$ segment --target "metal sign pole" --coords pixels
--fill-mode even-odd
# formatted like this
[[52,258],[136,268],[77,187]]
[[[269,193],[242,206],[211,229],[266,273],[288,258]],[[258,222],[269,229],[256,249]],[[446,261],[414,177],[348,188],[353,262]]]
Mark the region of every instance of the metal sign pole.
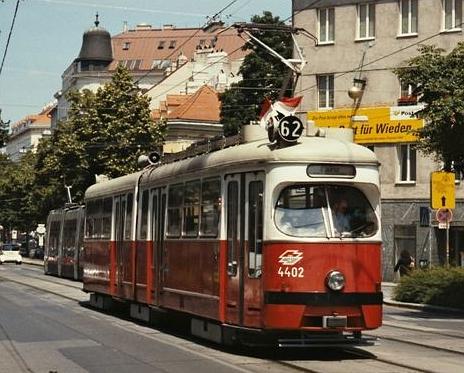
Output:
[[446,267],[449,267],[449,223],[447,220],[446,235]]
[[433,230],[432,223],[432,210],[433,209],[429,208],[429,261],[428,265],[430,269],[432,266],[432,234]]

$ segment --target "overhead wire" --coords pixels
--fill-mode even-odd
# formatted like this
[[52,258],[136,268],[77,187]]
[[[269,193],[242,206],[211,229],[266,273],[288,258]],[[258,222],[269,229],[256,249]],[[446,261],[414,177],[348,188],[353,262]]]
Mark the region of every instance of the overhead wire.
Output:
[[6,57],[10,42],[14,27],[15,22],[17,15],[19,7],[20,0],[17,0],[16,4],[12,21],[9,32],[5,48],[3,55],[2,61],[0,67],[0,77],[2,72]]
[[283,20],[284,23],[288,21],[293,19],[295,15],[296,15],[312,7],[321,1],[322,0],[314,0],[314,1],[301,9],[295,12],[290,16]]

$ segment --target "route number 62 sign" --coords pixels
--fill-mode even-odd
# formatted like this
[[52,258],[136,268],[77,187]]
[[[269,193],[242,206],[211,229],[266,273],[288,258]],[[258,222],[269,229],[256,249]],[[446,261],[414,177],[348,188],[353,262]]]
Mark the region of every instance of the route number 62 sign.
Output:
[[295,116],[291,115],[283,118],[279,121],[278,128],[278,133],[281,139],[289,143],[296,142],[301,135],[303,130],[303,125],[300,119]]

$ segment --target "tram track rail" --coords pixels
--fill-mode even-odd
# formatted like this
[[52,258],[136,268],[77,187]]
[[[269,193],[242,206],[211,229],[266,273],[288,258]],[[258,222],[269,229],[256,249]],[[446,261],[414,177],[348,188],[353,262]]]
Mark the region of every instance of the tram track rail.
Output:
[[[340,350],[345,354],[343,360],[343,365],[347,372],[352,371],[364,372],[364,370],[359,370],[359,364],[350,368],[350,361],[354,362],[360,359],[364,362],[370,361],[372,363],[377,364],[376,371],[383,371],[388,372],[393,371],[397,372],[401,369],[411,372],[430,373],[438,373],[439,371],[416,366],[395,361],[385,358],[377,356],[370,352],[355,348],[341,348]],[[309,361],[305,362],[301,361],[297,363],[293,362],[278,360],[272,361],[280,366],[300,372],[309,373],[325,373],[331,370],[325,366],[321,368],[317,368],[310,366],[315,362]],[[357,360],[346,359],[346,356],[352,356]],[[366,369],[366,372],[372,371],[371,367]],[[308,366],[303,366],[304,364],[308,364]],[[335,362],[338,359],[334,359]]]
[[[383,358],[373,355],[369,352],[351,348],[346,349],[339,349],[346,355],[350,355],[357,359],[352,361],[359,361],[359,359],[363,359],[363,361],[369,361],[377,364],[377,371],[383,371],[387,372],[394,371],[398,371],[398,368],[406,370],[409,372],[432,373],[437,373],[437,371],[418,367],[410,364],[399,363],[389,359]],[[311,367],[312,361],[295,363],[287,361],[277,360],[268,360],[274,363],[285,368],[300,372],[309,373],[325,373],[329,371],[327,367],[317,368]],[[350,360],[344,358],[343,363],[347,371],[358,371],[359,365],[350,368]],[[303,364],[308,364],[308,366],[303,366]],[[393,371],[391,367],[395,368]]]
[[397,325],[389,324],[384,324],[381,330],[374,334],[366,333],[366,335],[379,338],[381,340],[386,340],[403,344],[407,344],[436,351],[441,351],[458,355],[464,356],[464,350],[461,351],[454,349],[447,348],[429,344],[425,343],[397,337],[386,335],[385,331],[387,328],[404,330],[413,331],[417,333],[427,334],[437,336],[449,338],[451,346],[454,339],[455,340],[461,340],[463,337],[460,335],[445,333],[438,331],[430,330],[426,330],[416,327],[401,326]]
[[9,355],[15,363],[17,367],[21,372],[28,373],[35,373],[29,366],[23,356],[18,350],[12,340],[7,331],[0,322],[0,333],[3,334],[6,340],[0,341],[1,344],[9,354]]
[[[359,359],[385,365],[383,368],[379,367],[383,371],[392,371],[392,368],[398,368],[394,371],[402,370],[414,372],[429,373],[436,373],[439,371],[416,366],[402,362],[394,361],[387,358],[375,355],[372,352],[353,347],[351,348],[338,348],[347,356],[353,356],[353,362]],[[80,290],[79,285],[75,284],[71,280],[67,283],[58,278],[49,279],[45,278],[36,271],[30,271],[36,273],[24,276],[29,280],[34,279],[40,280],[38,284],[27,283],[27,281],[3,276],[0,272],[0,280],[13,282],[36,290],[54,295],[68,300],[81,302],[82,300],[42,286],[44,283],[67,287]],[[380,329],[376,334],[365,334],[367,335],[380,338],[380,342],[383,340],[406,345],[410,345],[429,350],[438,351],[460,356],[464,356],[464,351],[458,351],[434,345],[408,340],[397,338],[387,335]],[[301,372],[312,373],[319,373],[326,372],[329,370],[322,368],[312,367],[312,360],[302,360],[297,363],[288,360],[272,359],[263,358],[270,364],[280,366],[285,369]],[[419,327],[412,327],[390,323],[385,323],[383,328],[388,328],[405,330],[448,338],[451,340],[462,338],[461,336],[455,334],[442,332],[437,330],[423,329]],[[13,350],[12,355],[17,362],[23,372],[33,372],[25,363],[20,355],[16,356]],[[344,364],[348,364],[350,359],[343,360]],[[325,364],[319,361],[317,365]],[[2,331],[1,324],[0,331]]]
[[434,329],[427,328],[425,329],[421,327],[410,326],[404,325],[399,325],[391,322],[387,322],[383,321],[383,327],[387,327],[392,328],[418,332],[431,334],[436,335],[453,338],[464,338],[464,334],[454,333],[445,333],[441,331]]
[[[75,281],[71,279],[65,278],[49,275],[44,276],[43,270],[39,271],[35,270],[31,270],[29,273],[25,273],[27,277],[39,279],[39,280],[56,284],[61,284],[64,286],[72,287],[78,289],[82,289],[82,282]],[[29,268],[33,267],[37,268],[37,266],[33,265],[27,265],[26,263],[26,266],[30,266]],[[50,280],[51,278],[56,279],[56,281]],[[35,275],[30,275],[33,273]]]

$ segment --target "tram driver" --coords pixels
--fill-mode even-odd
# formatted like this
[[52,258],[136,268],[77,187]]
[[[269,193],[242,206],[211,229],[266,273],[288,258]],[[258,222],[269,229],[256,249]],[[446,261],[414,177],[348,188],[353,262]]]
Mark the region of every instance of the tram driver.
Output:
[[348,210],[348,203],[345,197],[337,197],[332,205],[332,209],[333,221],[336,232],[340,234],[351,231],[351,217]]

